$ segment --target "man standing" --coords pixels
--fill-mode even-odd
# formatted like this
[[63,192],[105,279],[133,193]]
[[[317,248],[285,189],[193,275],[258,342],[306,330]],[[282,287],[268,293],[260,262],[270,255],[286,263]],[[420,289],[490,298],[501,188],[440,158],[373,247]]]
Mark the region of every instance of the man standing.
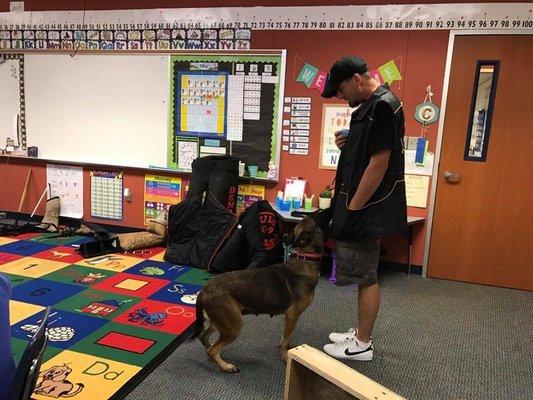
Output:
[[329,337],[333,343],[324,346],[324,351],[332,357],[368,361],[373,360],[373,347],[371,333],[379,310],[380,298],[377,276],[380,239],[386,236],[405,232],[407,219],[405,190],[403,142],[404,130],[404,117],[401,103],[389,89],[388,84],[382,85],[369,74],[366,62],[358,57],[351,56],[342,58],[332,65],[322,97],[333,97],[347,101],[350,107],[358,107],[351,117],[349,133],[341,131],[335,133],[337,145],[341,150],[336,176],[334,197],[332,203],[332,233],[336,241],[336,257],[337,285],[358,285],[358,302],[357,306],[358,326],[343,333],[332,333]]

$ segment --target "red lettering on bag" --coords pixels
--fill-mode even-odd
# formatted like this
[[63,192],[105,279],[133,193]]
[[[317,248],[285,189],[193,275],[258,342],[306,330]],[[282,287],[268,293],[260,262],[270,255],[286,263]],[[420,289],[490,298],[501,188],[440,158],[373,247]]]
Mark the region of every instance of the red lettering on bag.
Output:
[[277,232],[277,221],[274,213],[269,211],[259,212],[259,217],[260,227],[261,231],[264,236],[263,245],[264,249],[269,250],[273,249],[277,245],[279,241],[279,236]]
[[235,193],[237,190],[238,189],[234,186],[231,186],[229,189],[227,205],[227,208],[232,210],[235,209]]

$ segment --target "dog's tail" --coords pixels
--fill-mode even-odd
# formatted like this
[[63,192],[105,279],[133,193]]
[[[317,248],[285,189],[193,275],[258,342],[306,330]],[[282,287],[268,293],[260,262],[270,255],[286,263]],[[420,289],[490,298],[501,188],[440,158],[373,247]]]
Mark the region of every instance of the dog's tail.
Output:
[[200,334],[204,328],[204,314],[202,301],[201,296],[198,296],[196,304],[196,314],[195,329],[193,334],[191,337],[191,339],[197,338]]

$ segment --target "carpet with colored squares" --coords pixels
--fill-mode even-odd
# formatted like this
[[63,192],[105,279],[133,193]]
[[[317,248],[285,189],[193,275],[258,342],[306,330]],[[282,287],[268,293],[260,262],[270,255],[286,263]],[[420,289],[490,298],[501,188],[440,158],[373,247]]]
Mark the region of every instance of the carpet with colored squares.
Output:
[[186,338],[192,330],[195,320],[195,307],[196,295],[210,278],[209,274],[202,270],[172,264],[163,261],[164,248],[156,248],[123,254],[119,253],[85,259],[76,253],[76,247],[88,238],[77,236],[62,238],[47,233],[21,235],[17,237],[0,237],[0,271],[11,279],[13,289],[10,312],[13,352],[17,363],[41,320],[45,306],[53,306],[48,328],[48,345],[33,399],[44,399],[68,397],[78,400],[121,399]]

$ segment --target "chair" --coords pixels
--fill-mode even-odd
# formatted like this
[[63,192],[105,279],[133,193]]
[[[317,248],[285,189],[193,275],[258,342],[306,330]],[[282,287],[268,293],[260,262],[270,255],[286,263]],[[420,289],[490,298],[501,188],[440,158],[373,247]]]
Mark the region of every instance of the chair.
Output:
[[51,307],[47,306],[42,321],[37,331],[31,339],[22,356],[19,363],[12,383],[10,389],[8,398],[11,400],[30,400],[38,378],[43,357],[47,344],[46,329],[51,311]]
[[1,273],[0,274],[0,399],[6,399],[16,370],[16,367],[12,353],[11,338],[12,340],[10,321],[10,311],[9,306],[12,290],[12,286],[8,277]]

